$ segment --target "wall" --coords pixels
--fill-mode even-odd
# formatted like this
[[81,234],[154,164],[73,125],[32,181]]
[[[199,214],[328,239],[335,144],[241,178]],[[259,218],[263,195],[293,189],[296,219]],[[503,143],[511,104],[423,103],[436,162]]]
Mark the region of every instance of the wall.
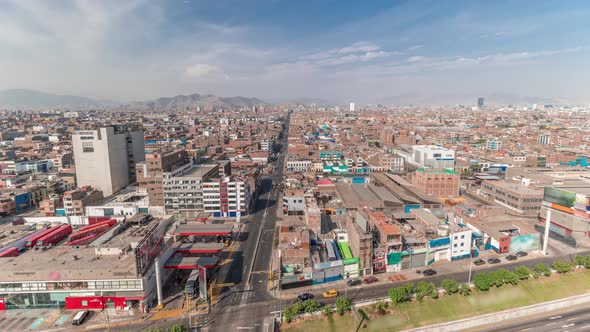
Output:
[[511,237],[510,242],[510,252],[527,251],[540,249],[540,233],[531,233],[529,234],[524,234],[517,236]]

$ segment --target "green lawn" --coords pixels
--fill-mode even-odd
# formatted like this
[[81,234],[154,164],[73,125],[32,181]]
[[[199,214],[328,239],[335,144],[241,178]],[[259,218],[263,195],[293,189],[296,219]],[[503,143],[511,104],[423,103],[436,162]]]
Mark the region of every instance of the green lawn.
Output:
[[[459,295],[445,296],[436,300],[426,299],[422,302],[410,302],[395,306],[394,309],[400,312],[371,320],[368,324],[368,328],[363,331],[397,331],[402,329],[428,325],[504,310],[581,294],[590,292],[590,272],[581,271],[558,276],[544,277],[523,282],[516,286],[505,285],[499,289],[493,288],[487,292],[474,291],[470,296],[464,297]],[[354,331],[356,325],[353,317],[349,315],[342,317],[335,314],[332,318],[326,319],[325,317],[311,321],[298,322],[288,327],[285,331],[319,331],[323,332]]]

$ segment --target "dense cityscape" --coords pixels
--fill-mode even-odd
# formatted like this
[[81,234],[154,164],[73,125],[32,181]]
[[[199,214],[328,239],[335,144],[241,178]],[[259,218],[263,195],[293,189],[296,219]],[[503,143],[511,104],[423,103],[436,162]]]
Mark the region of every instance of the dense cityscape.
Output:
[[590,327],[590,104],[588,97],[590,8],[585,1],[375,1],[359,4],[343,1],[172,1],[0,0],[0,331],[118,331],[173,332],[206,331],[307,332],[588,331]]

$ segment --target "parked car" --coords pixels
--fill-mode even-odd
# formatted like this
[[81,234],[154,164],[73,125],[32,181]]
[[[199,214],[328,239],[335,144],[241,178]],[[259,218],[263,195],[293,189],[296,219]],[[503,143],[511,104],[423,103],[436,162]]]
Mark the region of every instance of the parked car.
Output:
[[314,295],[310,293],[302,293],[304,294],[300,294],[297,298],[298,300],[303,302],[304,301],[309,300],[314,298]]
[[356,278],[352,278],[354,279],[350,279],[347,281],[347,285],[350,287],[360,285],[362,283],[360,279]]
[[507,255],[505,259],[509,261],[512,261],[517,260],[518,257],[514,255]]
[[494,257],[487,259],[487,263],[492,264],[496,264],[501,262],[502,261],[498,258]]
[[366,284],[370,284],[380,281],[374,276],[370,276],[365,278],[364,277],[363,282]]
[[481,259],[478,259],[474,261],[474,265],[478,266],[486,264],[486,262],[485,261]]
[[424,276],[432,276],[437,274],[437,272],[433,269],[427,269],[422,272]]
[[339,293],[335,289],[331,289],[323,293],[323,297],[326,298],[332,298],[337,297]]
[[523,251],[520,251],[516,253],[516,256],[520,257],[524,257],[528,255],[528,253]]

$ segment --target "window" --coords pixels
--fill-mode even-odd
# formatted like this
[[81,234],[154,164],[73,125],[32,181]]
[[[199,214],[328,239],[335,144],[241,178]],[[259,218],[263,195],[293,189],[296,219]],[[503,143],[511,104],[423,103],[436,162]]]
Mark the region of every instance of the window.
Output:
[[465,237],[465,235],[461,235],[461,239],[464,239]]
[[82,142],[82,151],[85,152],[94,152],[93,142]]
[[454,245],[455,249],[457,246],[456,242]]

